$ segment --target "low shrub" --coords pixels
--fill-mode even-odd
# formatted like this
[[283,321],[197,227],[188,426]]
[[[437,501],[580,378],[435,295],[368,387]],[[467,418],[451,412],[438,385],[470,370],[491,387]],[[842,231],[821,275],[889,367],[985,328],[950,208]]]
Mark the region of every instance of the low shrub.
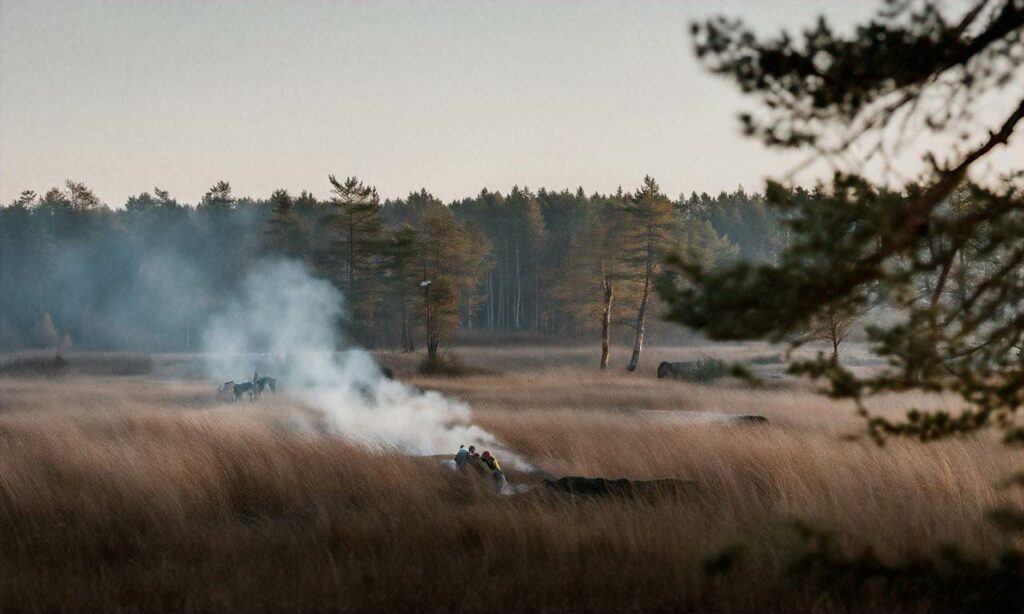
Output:
[[724,361],[715,358],[705,357],[692,363],[685,373],[684,378],[690,381],[699,382],[711,382],[731,374],[731,369],[729,364]]
[[748,363],[752,365],[769,365],[780,364],[784,362],[784,357],[780,354],[771,354],[767,355],[756,356],[747,360]]
[[0,374],[15,376],[42,376],[51,377],[63,375],[69,371],[69,362],[59,353],[52,357],[34,356],[19,356],[0,363]]
[[447,377],[463,377],[473,375],[481,375],[492,374],[492,372],[487,370],[468,366],[464,364],[455,356],[443,356],[437,353],[437,355],[425,357],[418,367],[418,371],[421,375]]

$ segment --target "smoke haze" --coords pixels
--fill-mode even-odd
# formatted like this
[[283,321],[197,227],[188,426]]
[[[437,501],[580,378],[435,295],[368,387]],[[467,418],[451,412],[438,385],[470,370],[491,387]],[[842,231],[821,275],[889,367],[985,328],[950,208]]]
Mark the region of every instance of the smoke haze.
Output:
[[337,330],[344,308],[341,294],[328,282],[314,278],[299,264],[288,261],[264,261],[254,265],[235,299],[230,301],[224,311],[212,317],[202,336],[209,378],[219,381],[249,381],[256,364],[272,370],[264,374],[276,377],[283,390],[323,413],[331,432],[375,446],[395,447],[409,454],[451,453],[461,444],[492,445],[495,437],[470,422],[470,407],[434,392],[422,392],[402,383],[385,378],[371,355],[363,349],[347,347]]

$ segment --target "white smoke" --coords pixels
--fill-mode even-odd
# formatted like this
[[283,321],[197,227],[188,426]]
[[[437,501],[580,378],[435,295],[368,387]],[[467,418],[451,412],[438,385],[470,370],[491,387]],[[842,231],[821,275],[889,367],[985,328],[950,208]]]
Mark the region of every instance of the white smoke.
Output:
[[212,320],[202,336],[210,377],[218,381],[248,381],[262,364],[263,374],[277,377],[280,389],[322,412],[331,432],[371,445],[393,446],[409,454],[452,453],[462,444],[494,445],[495,437],[470,422],[470,407],[434,392],[424,392],[385,377],[371,355],[362,349],[346,347],[336,331],[343,312],[342,295],[326,281],[315,279],[298,263],[287,261],[259,262],[245,281],[237,299]]

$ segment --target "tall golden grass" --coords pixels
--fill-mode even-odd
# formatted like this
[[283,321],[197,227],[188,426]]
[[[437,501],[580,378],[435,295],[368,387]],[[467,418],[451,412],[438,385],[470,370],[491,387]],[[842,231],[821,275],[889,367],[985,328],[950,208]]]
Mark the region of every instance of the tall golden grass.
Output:
[[[530,370],[524,363],[502,376],[414,379],[414,383],[460,397],[474,406],[473,420],[540,469],[556,475],[691,479],[700,483],[699,496],[657,501],[567,499],[536,490],[508,498],[438,467],[436,460],[363,447],[295,428],[310,416],[295,398],[264,396],[257,404],[224,404],[214,400],[210,386],[130,378],[0,379],[0,606],[6,611],[159,611],[510,610],[878,611],[907,608],[879,591],[852,603],[840,594],[788,575],[788,564],[800,545],[786,523],[796,517],[835,532],[846,553],[872,548],[884,562],[898,563],[932,555],[942,543],[956,543],[972,555],[995,558],[1007,539],[982,519],[988,509],[1005,503],[1024,504],[1018,494],[997,487],[1022,459],[985,435],[928,445],[896,441],[884,447],[846,437],[862,431],[849,407],[823,399],[803,385],[756,391],[729,384],[703,386],[577,368]],[[686,424],[636,411],[681,409],[763,414],[770,426],[745,428]],[[747,564],[730,575],[708,579],[703,563],[736,543],[747,546]],[[952,399],[910,395],[881,399],[874,409],[895,412],[910,404],[944,406]],[[510,472],[513,483],[536,480],[535,474]],[[916,603],[921,611],[942,609],[943,603]],[[481,359],[468,349],[463,360]]]

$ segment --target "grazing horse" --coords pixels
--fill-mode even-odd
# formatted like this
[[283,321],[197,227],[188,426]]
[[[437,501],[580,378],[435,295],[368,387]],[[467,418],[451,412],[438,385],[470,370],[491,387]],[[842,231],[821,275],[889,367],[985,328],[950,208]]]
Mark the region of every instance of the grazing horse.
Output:
[[253,385],[255,389],[255,396],[258,398],[263,391],[268,387],[276,395],[276,379],[269,376],[261,376],[263,377],[256,376],[253,381]]
[[234,381],[227,381],[217,388],[218,397],[222,397],[226,395],[230,391],[232,391],[234,385]]
[[250,382],[243,382],[242,384],[233,384],[233,392],[235,400],[236,401],[240,400],[243,395],[248,394],[250,402],[254,400],[255,386]]
[[235,401],[239,401],[243,395],[248,394],[250,401],[254,400],[255,385],[250,382],[244,382],[240,384],[237,384],[233,381],[226,382],[218,388],[218,393],[223,394],[229,391],[232,393]]

